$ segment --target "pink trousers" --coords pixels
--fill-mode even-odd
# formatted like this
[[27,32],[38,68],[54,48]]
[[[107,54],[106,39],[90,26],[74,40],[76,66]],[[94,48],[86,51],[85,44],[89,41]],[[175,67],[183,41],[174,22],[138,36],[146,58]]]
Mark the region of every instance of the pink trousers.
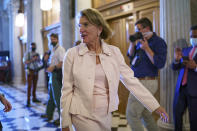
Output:
[[76,131],[111,131],[111,125],[112,117],[111,113],[107,113],[108,105],[108,99],[107,101],[106,97],[98,96],[100,97],[94,97],[94,110],[92,114],[92,117],[90,118],[84,117],[86,116],[72,114],[71,119],[72,117],[72,123],[74,126]]

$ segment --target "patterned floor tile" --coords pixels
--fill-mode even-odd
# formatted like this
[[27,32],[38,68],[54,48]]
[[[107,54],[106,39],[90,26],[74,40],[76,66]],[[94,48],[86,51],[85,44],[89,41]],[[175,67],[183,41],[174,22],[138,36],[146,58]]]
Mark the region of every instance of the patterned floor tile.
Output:
[[[3,110],[3,106],[4,105],[0,104],[0,119],[4,128],[3,127],[3,131],[54,131],[60,131],[60,127],[55,126],[51,120],[51,122],[47,122],[40,118],[40,115],[45,112],[46,104],[48,97],[48,95],[46,89],[38,88],[37,94],[38,98],[43,102],[38,104],[36,103],[31,103],[31,107],[29,108],[26,107],[26,87],[23,85],[9,85],[1,84],[0,87],[0,92],[4,93],[6,98],[12,103],[13,108],[10,112],[6,113],[1,110]],[[124,115],[120,115],[117,111],[113,113],[112,122],[112,131],[129,131],[131,130],[127,123],[126,117]],[[58,118],[58,114],[56,110],[56,112],[54,115],[54,120]]]

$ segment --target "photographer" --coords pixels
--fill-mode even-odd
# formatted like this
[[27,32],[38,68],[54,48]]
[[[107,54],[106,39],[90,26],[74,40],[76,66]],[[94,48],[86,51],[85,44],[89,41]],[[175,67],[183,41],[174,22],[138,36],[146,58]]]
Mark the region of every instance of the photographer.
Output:
[[42,60],[41,62],[39,54],[36,51],[36,43],[32,42],[34,43],[31,43],[31,51],[28,51],[25,55],[23,59],[25,66],[26,73],[27,85],[27,105],[25,106],[30,107],[30,103],[31,91],[32,85],[33,87],[33,97],[32,101],[35,102],[36,102],[40,103],[41,101],[37,99],[36,95],[36,91],[38,78],[38,72],[42,66]]
[[[152,25],[151,21],[147,18],[143,18],[139,20],[135,23],[136,34],[130,36],[130,40],[131,42],[127,54],[130,59],[131,67],[134,72],[134,76],[138,78],[143,85],[154,95],[156,92],[158,88],[158,70],[164,67],[166,60],[167,48],[166,44],[164,40],[158,36],[157,36],[155,32],[152,32]],[[141,122],[141,119],[143,119],[145,123],[146,128],[150,131],[158,131],[158,128],[151,114],[134,96],[130,93],[128,100],[127,108],[126,112],[127,114],[127,118],[128,122],[132,129],[132,131],[144,131],[144,129]]]

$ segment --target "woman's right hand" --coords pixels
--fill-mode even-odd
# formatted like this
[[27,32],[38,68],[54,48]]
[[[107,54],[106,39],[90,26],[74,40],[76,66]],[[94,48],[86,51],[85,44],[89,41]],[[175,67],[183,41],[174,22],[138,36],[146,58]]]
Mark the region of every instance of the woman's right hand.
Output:
[[65,127],[67,128],[62,128],[62,131],[70,131],[69,127]]

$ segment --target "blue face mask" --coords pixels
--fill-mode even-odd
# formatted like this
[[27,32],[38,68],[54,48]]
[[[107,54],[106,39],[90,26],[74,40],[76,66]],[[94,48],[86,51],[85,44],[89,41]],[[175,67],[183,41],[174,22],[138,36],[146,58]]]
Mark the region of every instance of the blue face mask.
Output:
[[197,38],[190,38],[190,43],[193,47],[197,46]]

